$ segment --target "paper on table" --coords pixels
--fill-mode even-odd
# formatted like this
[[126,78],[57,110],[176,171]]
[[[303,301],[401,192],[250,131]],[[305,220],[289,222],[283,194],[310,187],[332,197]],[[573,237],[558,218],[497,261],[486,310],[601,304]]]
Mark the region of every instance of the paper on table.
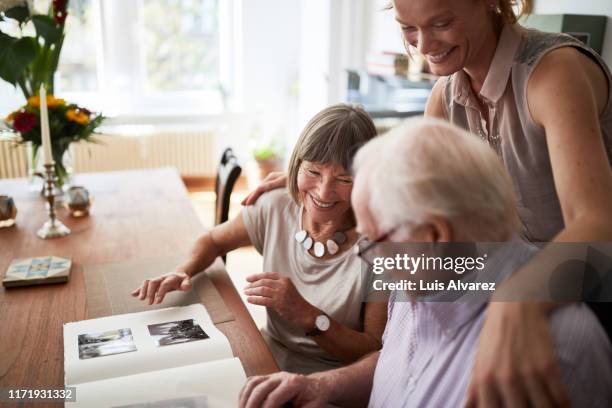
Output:
[[209,408],[223,407],[234,407],[238,405],[238,395],[247,378],[238,359],[232,358],[207,363],[203,363],[171,369],[86,383],[77,385],[76,394],[76,403],[66,403],[66,407],[106,407],[119,406],[177,398],[205,396]]
[[[233,357],[231,348],[227,339],[213,324],[201,303],[185,307],[176,307],[108,317],[64,324],[64,350],[65,384],[71,385],[122,376],[132,375]],[[96,333],[125,328],[131,329],[137,351],[79,360],[78,335]],[[195,323],[199,324],[209,337],[209,339],[159,347],[149,332],[147,325],[183,320],[194,319]]]

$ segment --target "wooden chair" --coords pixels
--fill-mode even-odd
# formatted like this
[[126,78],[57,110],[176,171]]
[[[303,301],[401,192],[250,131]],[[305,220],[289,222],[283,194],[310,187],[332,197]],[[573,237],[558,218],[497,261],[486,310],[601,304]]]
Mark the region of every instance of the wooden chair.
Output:
[[[217,173],[215,187],[216,198],[215,207],[215,226],[228,220],[230,204],[230,198],[234,185],[241,173],[241,168],[236,157],[231,148],[226,148],[223,153],[217,169]],[[226,256],[221,257],[225,264]]]

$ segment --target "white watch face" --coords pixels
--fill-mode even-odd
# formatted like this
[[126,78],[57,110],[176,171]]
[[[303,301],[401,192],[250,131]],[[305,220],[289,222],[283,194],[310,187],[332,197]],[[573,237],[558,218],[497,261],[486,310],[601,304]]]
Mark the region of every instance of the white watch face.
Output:
[[330,319],[325,315],[320,315],[316,317],[315,324],[317,328],[317,329],[323,332],[328,330],[330,326]]

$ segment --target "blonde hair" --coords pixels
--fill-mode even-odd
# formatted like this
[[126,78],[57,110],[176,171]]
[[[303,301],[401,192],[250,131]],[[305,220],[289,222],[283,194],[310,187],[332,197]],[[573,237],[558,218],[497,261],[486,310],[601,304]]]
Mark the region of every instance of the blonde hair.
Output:
[[[533,11],[533,0],[497,0],[497,4],[494,10],[495,14],[499,16],[504,23],[513,24],[519,21],[523,17],[528,16]],[[393,9],[393,1],[391,1],[381,10],[388,10]],[[475,0],[479,2],[484,0]]]
[[523,17],[528,15],[532,12],[533,8],[533,0],[497,0],[498,2],[497,6],[495,9],[495,13],[500,16],[503,21],[508,24],[513,24],[517,22]]
[[354,164],[357,179],[367,180],[369,199],[368,205],[371,213],[376,215],[376,221],[382,231],[386,231],[404,222],[421,223],[431,216],[439,216],[447,219],[459,238],[477,241],[504,241],[517,232],[520,226],[512,182],[506,170],[493,150],[477,137],[455,126],[440,120],[415,118],[407,120],[401,125],[365,145],[355,157]]
[[376,129],[370,116],[360,107],[344,104],[337,104],[324,109],[318,113],[307,123],[298,140],[290,158],[288,168],[288,191],[295,202],[299,204],[299,196],[297,182],[298,174],[303,160],[322,164],[330,164],[342,166],[345,170],[350,170],[353,158],[358,149],[368,141],[376,136]]

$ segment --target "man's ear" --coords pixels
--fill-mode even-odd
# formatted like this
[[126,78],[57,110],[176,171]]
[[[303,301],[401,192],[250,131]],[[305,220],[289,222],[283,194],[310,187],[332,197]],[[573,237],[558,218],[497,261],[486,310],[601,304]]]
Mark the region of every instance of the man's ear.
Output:
[[411,237],[412,240],[418,242],[430,242],[434,243],[439,242],[450,242],[454,237],[452,233],[452,227],[446,218],[439,216],[428,216],[425,220],[412,230]]
[[427,224],[429,224],[428,232],[431,242],[440,242],[447,243],[452,241],[453,237],[453,232],[452,227],[450,223],[446,218],[439,216],[432,216],[427,218]]

